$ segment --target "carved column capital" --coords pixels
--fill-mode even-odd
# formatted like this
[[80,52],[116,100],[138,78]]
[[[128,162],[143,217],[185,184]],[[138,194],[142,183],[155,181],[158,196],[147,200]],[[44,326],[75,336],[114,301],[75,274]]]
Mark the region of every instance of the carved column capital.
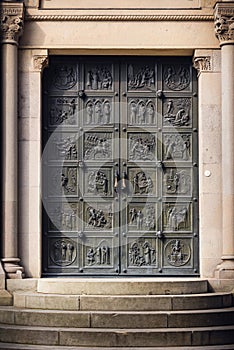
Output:
[[12,3],[8,3],[4,2],[0,4],[0,33],[1,42],[6,43],[10,43],[17,44],[19,36],[21,35],[23,30],[24,12],[24,7],[23,3],[16,3],[18,2]]
[[217,3],[215,7],[214,20],[215,28],[215,32],[216,36],[219,40],[221,45],[231,43],[229,44],[234,44],[234,2],[229,2],[227,3]]
[[33,58],[33,66],[36,71],[42,72],[44,69],[44,68],[48,66],[49,62],[49,60],[48,55],[34,55]]
[[198,76],[201,72],[202,71],[210,71],[212,70],[211,65],[211,56],[198,56],[193,58],[193,65],[196,70],[197,70],[198,74]]

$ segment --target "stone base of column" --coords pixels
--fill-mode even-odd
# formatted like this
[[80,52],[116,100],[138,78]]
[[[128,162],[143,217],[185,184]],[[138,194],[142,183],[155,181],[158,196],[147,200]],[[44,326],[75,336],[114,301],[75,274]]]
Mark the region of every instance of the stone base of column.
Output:
[[2,266],[1,261],[0,262],[0,290],[4,290],[5,288],[5,272]]
[[1,260],[3,264],[3,268],[4,268],[6,274],[6,278],[11,279],[20,279],[24,278],[24,268],[18,264],[20,263],[20,258],[2,258]]
[[215,273],[215,278],[220,279],[233,279],[234,281],[234,257],[231,259],[223,259],[223,260],[217,267]]

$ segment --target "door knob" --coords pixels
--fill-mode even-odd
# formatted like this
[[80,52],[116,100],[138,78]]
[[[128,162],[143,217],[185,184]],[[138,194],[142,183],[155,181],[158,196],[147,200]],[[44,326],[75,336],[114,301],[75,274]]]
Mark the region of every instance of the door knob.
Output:
[[164,238],[163,232],[161,231],[157,231],[156,236],[157,238],[162,239]]
[[163,162],[162,161],[158,161],[157,163],[157,167],[162,169],[164,173],[165,169],[165,166]]
[[85,99],[86,95],[84,91],[85,90],[79,90],[78,95],[81,99]]
[[156,93],[156,97],[160,99],[161,99],[165,96],[164,95],[162,90],[158,90]]

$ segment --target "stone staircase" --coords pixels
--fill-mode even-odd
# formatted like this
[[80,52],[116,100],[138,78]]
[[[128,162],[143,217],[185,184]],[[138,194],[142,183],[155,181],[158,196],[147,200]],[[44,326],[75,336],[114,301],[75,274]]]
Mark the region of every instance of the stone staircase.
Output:
[[229,292],[209,293],[209,285],[206,280],[198,279],[109,279],[72,279],[41,279],[37,280],[33,290],[19,290],[27,288],[27,283],[22,281],[22,286],[11,290],[13,294],[13,306],[0,306],[0,349],[34,350],[61,349],[117,349],[193,349],[234,349],[234,318],[233,295]]

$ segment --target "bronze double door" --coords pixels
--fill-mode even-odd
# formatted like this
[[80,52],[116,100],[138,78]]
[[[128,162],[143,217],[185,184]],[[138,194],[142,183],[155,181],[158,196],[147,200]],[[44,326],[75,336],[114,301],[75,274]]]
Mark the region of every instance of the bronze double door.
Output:
[[197,113],[197,84],[190,58],[160,57],[89,57],[66,56],[50,58],[50,67],[44,71],[43,84],[43,141],[44,147],[43,158],[43,275],[90,275],[94,276],[105,275],[173,276],[198,275],[199,271],[198,248],[198,189],[197,140],[198,136]]

